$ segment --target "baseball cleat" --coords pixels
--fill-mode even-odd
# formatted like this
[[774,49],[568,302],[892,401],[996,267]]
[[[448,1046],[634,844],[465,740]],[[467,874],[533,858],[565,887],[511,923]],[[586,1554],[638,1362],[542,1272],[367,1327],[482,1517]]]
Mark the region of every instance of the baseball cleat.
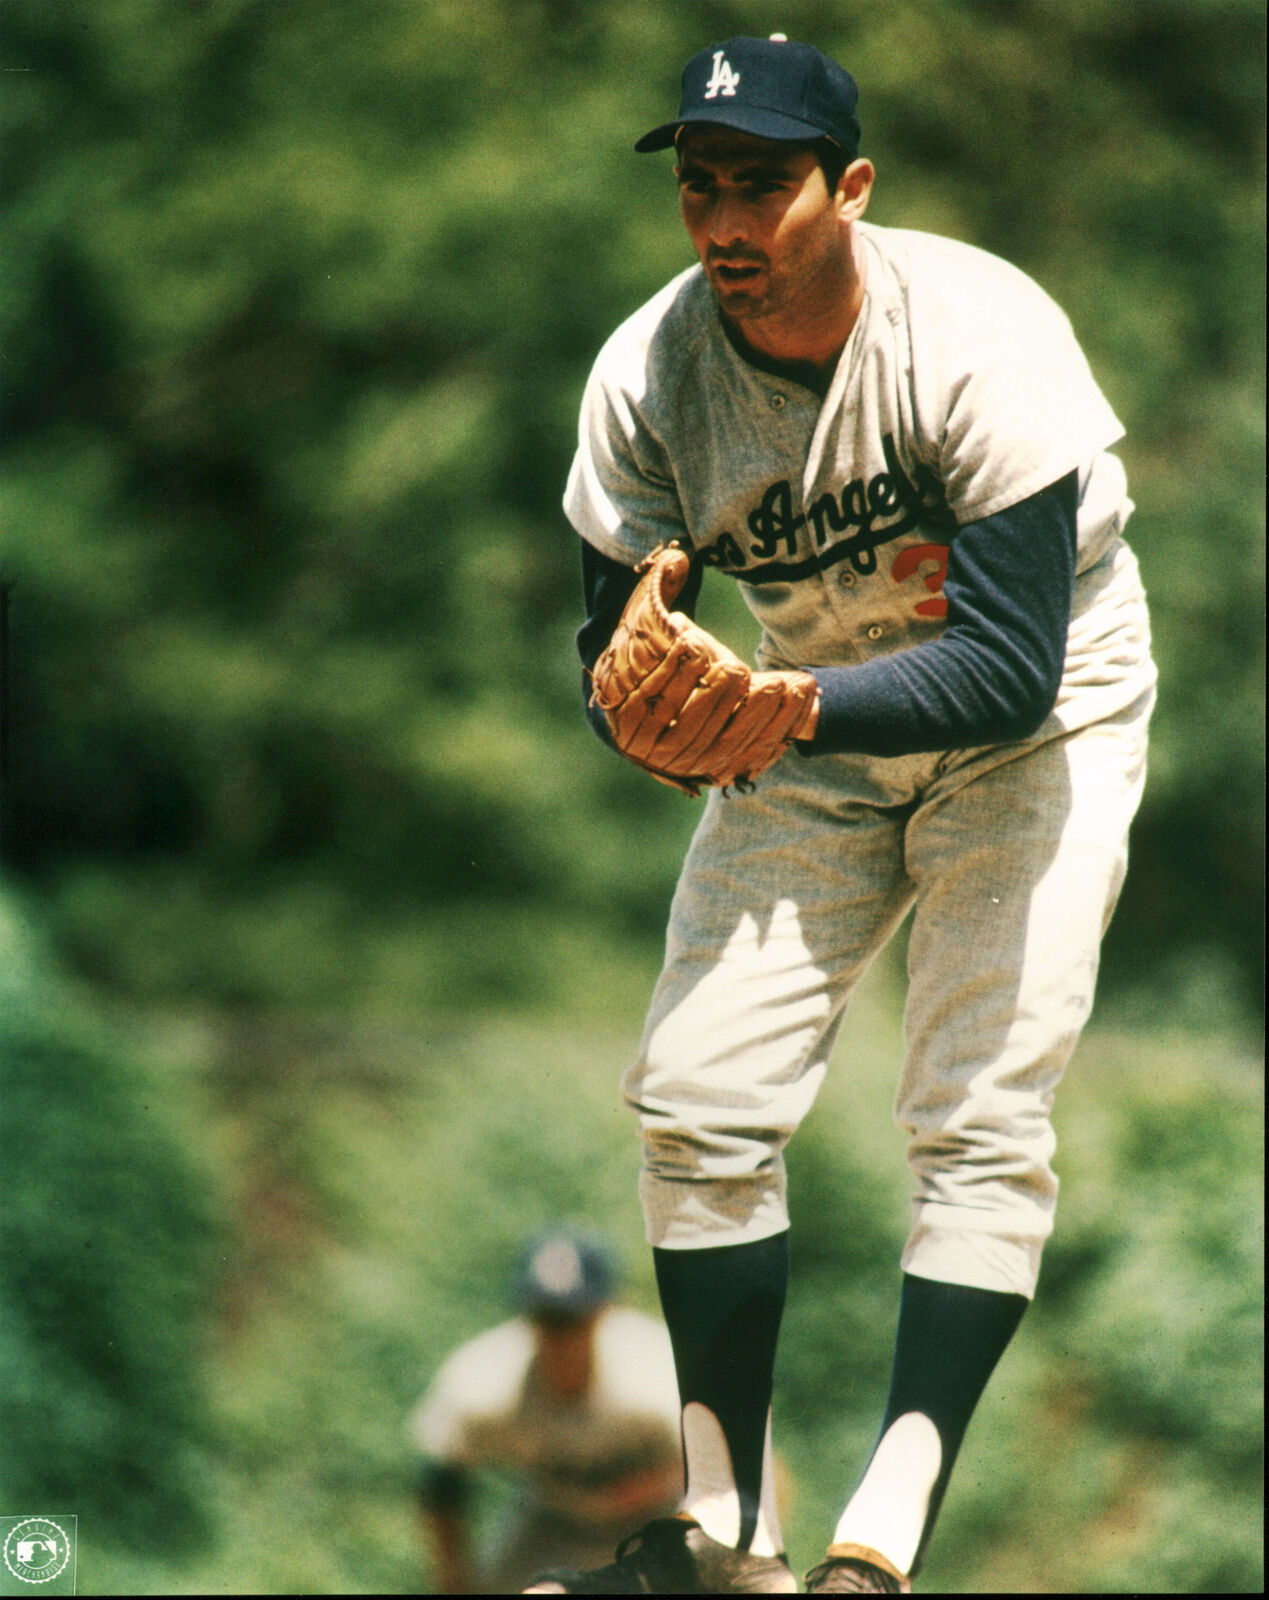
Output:
[[796,1582],[784,1556],[764,1557],[731,1548],[713,1540],[691,1518],[679,1516],[656,1519],[620,1543],[613,1564],[587,1572],[559,1568],[540,1573],[522,1593],[624,1594],[742,1594],[797,1593]]
[[805,1574],[806,1593],[814,1594],[851,1593],[911,1593],[911,1581],[879,1552],[869,1547],[855,1544],[833,1544],[828,1547],[825,1560]]

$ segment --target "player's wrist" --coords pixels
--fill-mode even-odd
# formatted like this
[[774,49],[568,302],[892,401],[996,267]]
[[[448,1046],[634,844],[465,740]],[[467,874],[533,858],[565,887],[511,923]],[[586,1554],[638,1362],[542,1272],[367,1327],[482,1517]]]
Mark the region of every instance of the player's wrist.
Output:
[[812,678],[814,689],[809,700],[805,715],[794,735],[797,741],[807,742],[813,739],[818,728],[821,706],[821,695],[818,683]]

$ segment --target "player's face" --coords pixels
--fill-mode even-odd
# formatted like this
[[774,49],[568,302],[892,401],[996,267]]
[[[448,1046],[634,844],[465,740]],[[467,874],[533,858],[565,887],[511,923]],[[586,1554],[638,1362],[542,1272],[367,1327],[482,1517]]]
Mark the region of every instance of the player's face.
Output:
[[796,314],[800,301],[813,301],[816,288],[840,272],[843,252],[848,250],[838,197],[830,192],[816,154],[806,147],[765,140],[730,129],[705,127],[687,130],[682,137],[677,172],[682,217],[722,311],[739,323]]
[[577,1396],[585,1391],[591,1380],[597,1314],[565,1321],[535,1319],[536,1347],[535,1364],[539,1377],[549,1392],[564,1397]]

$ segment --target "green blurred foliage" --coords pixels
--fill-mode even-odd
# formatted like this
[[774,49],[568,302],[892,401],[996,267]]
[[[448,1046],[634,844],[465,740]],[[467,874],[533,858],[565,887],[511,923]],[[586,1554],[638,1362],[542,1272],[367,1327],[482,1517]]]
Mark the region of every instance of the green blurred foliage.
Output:
[[[1017,260],[1065,304],[1129,433],[1124,451],[1139,508],[1132,532],[1152,595],[1163,680],[1153,768],[1128,887],[1106,951],[1105,984],[1192,1012],[1260,1004],[1263,12],[1252,0],[909,1],[852,10],[817,0],[651,5],[644,0],[378,0],[352,8],[327,0],[5,0],[5,576],[13,581],[15,763],[9,859],[46,901],[60,945],[84,972],[136,995],[406,1012],[418,1004],[545,999],[589,948],[655,938],[695,808],[652,787],[597,746],[579,716],[575,542],[558,509],[585,371],[613,325],[688,261],[665,161],[634,158],[630,140],[666,111],[680,61],[706,39],[779,26],[839,54],[860,77],[866,145],[879,167],[875,220],[946,231]],[[548,919],[563,931],[543,957],[532,930]]]
[[0,1100],[4,1107],[3,1161],[5,1200],[0,1226],[0,1504],[74,1509],[93,1539],[136,1553],[188,1556],[207,1545],[212,1528],[209,1500],[212,1424],[200,1368],[208,1332],[217,1215],[209,1175],[187,1151],[187,1132],[173,1116],[171,1083],[132,1054],[137,1046],[49,976],[48,954],[17,907],[0,899]]

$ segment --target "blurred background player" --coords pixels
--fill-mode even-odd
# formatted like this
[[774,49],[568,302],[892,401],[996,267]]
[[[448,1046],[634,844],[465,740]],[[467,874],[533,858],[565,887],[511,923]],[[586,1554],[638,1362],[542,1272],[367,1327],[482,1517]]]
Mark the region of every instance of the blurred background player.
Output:
[[[528,1241],[510,1279],[510,1297],[518,1315],[467,1342],[448,1356],[410,1420],[411,1437],[424,1456],[419,1488],[422,1520],[435,1593],[508,1593],[518,1591],[535,1571],[554,1566],[593,1567],[610,1558],[615,1543],[651,1518],[674,1512],[682,1493],[678,1395],[669,1337],[662,1322],[613,1302],[615,1274],[612,1252],[596,1237],[562,1227]],[[474,1557],[471,1503],[475,1475],[486,1470],[514,1481],[513,1503]]]

